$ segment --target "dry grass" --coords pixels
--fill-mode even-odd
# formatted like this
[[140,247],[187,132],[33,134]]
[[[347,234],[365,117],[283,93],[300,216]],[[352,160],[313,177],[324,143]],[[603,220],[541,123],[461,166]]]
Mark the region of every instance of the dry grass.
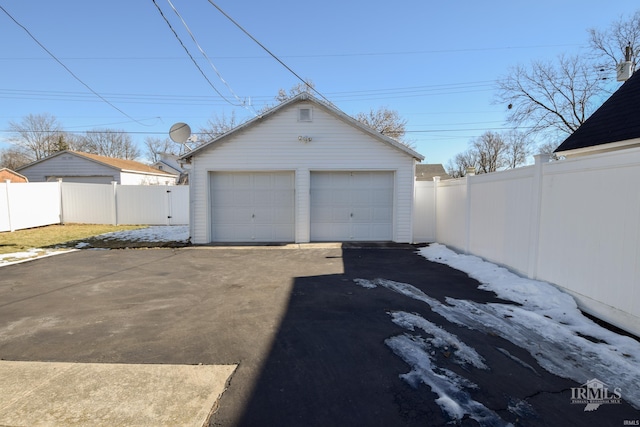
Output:
[[121,226],[82,224],[66,224],[64,225],[54,225],[11,232],[4,232],[0,233],[0,254],[19,252],[34,248],[42,248],[60,245],[65,243],[83,239],[101,234],[118,231],[138,229],[146,226],[125,225]]

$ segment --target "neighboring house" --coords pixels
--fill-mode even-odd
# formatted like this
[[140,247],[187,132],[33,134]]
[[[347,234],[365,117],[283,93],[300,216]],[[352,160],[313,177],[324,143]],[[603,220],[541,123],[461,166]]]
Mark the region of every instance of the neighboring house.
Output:
[[640,146],[640,73],[635,73],[623,85],[572,134],[555,150],[556,154],[567,158]]
[[448,174],[447,174],[442,164],[417,164],[415,176],[417,181],[433,181],[433,178],[437,176],[442,180],[447,180],[453,178]]
[[159,155],[160,159],[151,165],[153,167],[162,171],[177,175],[179,176],[177,184],[185,185],[188,184],[188,175],[183,168],[181,163],[179,162],[180,156],[174,154],[166,153],[160,153]]
[[188,163],[191,197],[191,239],[196,245],[212,242],[292,242],[327,241],[384,241],[411,242],[415,162],[423,159],[422,155],[360,123],[332,106],[324,103],[306,93],[302,93],[242,125],[184,155],[181,159]]
[[80,152],[70,151],[61,151],[45,158],[19,168],[19,172],[24,175],[32,182],[49,182],[61,179],[65,182],[88,183],[110,183],[114,181],[119,184],[130,185],[175,185],[178,176],[152,167],[136,161],[113,158]]
[[13,183],[24,183],[28,182],[28,178],[10,169],[6,168],[0,168],[0,183],[3,183],[8,180]]

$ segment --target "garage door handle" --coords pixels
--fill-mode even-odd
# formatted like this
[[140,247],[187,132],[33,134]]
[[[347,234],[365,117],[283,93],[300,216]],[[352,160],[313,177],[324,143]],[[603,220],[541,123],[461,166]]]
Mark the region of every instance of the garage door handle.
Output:
[[252,214],[252,218],[255,218],[255,214]]
[[350,217],[353,217],[353,213],[350,213]]

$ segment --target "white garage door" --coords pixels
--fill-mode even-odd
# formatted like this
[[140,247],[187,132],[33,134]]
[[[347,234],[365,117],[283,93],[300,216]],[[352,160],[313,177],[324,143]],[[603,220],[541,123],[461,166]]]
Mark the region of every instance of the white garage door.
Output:
[[252,172],[242,173],[212,172],[210,176],[212,235],[212,241],[227,242],[292,242],[295,238],[294,223],[294,172]]
[[311,172],[311,241],[385,241],[392,240],[393,234],[393,201],[394,177],[393,172]]

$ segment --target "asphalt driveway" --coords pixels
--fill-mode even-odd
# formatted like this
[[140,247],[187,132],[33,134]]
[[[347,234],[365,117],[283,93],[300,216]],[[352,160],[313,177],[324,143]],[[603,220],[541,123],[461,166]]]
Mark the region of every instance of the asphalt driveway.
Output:
[[489,370],[455,363],[447,348],[432,355],[441,368],[464,376],[478,386],[470,388],[469,395],[487,409],[487,418],[458,419],[460,425],[622,425],[625,420],[639,420],[638,412],[626,403],[601,406],[597,411],[585,412],[583,406],[571,405],[571,388],[580,384],[548,373],[529,353],[494,334],[481,333],[446,321],[425,304],[382,288],[368,289],[358,285],[357,280],[383,279],[411,284],[441,303],[448,297],[484,303],[501,301],[492,293],[478,289],[476,282],[463,273],[426,260],[410,246],[345,248],[313,245],[306,248],[220,248],[198,247],[175,249],[81,251],[1,268],[0,273],[0,359],[16,361],[194,365],[238,365],[209,424],[213,426],[253,425],[266,426],[404,426],[447,425],[453,420],[441,408],[431,387],[406,380],[409,367],[384,341],[405,334],[406,330],[390,320],[390,313],[397,310],[422,316],[465,342],[482,354]]

